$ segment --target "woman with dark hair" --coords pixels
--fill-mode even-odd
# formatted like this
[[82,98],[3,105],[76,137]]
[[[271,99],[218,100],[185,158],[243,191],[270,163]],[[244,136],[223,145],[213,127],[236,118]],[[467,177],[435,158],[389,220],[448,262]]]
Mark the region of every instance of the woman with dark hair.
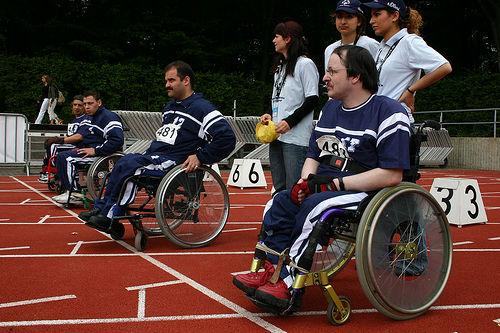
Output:
[[319,100],[318,90],[319,74],[315,64],[307,55],[307,49],[302,27],[296,21],[285,21],[275,26],[273,42],[277,55],[274,67],[274,84],[272,96],[272,116],[268,114],[261,115],[261,122],[265,124],[272,119],[276,125],[276,131],[279,135],[278,139],[270,143],[269,149],[270,165],[273,183],[276,192],[286,189],[290,189],[300,177],[302,166],[305,160],[309,138],[312,130],[313,110],[317,105]]
[[325,70],[326,70],[330,56],[336,48],[342,45],[356,45],[366,48],[375,60],[375,57],[379,47],[379,43],[374,39],[364,35],[366,25],[366,21],[363,10],[362,10],[360,1],[356,0],[340,0],[337,5],[335,12],[331,15],[335,22],[336,28],[341,35],[341,39],[329,45],[325,50]]
[[[370,23],[376,35],[382,37],[379,50],[375,59],[379,75],[379,87],[378,94],[390,97],[401,102],[407,111],[413,123],[413,118],[411,114],[414,110],[414,97],[415,93],[428,87],[453,71],[450,63],[439,53],[429,46],[419,35],[419,30],[422,25],[422,18],[417,10],[407,7],[403,0],[378,0],[363,4],[371,9],[371,18]],[[423,70],[425,75],[421,76]]]
[[39,113],[35,121],[35,124],[41,124],[44,116],[47,111],[48,111],[50,123],[53,124],[58,124],[62,123],[62,122],[55,113],[55,108],[57,104],[58,90],[56,86],[54,85],[53,80],[49,75],[42,75],[41,79],[42,85],[42,93],[40,106]]

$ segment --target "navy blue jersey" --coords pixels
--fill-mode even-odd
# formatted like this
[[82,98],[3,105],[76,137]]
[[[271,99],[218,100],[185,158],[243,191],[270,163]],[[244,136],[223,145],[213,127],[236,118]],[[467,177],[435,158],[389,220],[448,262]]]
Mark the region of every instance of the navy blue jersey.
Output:
[[[341,101],[332,99],[327,102],[322,110],[322,114],[311,136],[307,157],[320,161],[323,156],[333,155],[345,158],[352,158],[360,165],[367,169],[381,168],[390,169],[409,169],[409,142],[410,130],[409,119],[401,104],[387,97],[372,95],[365,103],[349,110],[343,106]],[[320,164],[317,173],[338,176],[347,175],[335,168],[325,164]]]
[[163,111],[163,126],[158,129],[156,133],[156,139],[151,144],[145,154],[153,154],[155,153],[168,155],[178,163],[182,163],[190,155],[195,154],[202,164],[210,164],[218,162],[227,156],[235,147],[235,136],[229,124],[219,111],[199,93],[193,93],[191,96],[181,101],[172,101],[167,104]]
[[121,120],[119,116],[103,107],[100,107],[92,117],[81,122],[81,125],[77,132],[83,136],[82,146],[95,148],[96,156],[106,156],[122,149],[124,142],[124,135]]

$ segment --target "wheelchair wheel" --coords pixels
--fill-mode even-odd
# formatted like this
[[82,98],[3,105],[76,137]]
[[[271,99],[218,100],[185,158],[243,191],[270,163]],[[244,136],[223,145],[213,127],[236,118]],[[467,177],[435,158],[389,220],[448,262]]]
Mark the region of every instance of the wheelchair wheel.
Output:
[[423,314],[436,300],[444,289],[451,269],[452,245],[446,216],[437,202],[430,194],[419,186],[411,183],[403,183],[397,186],[381,190],[369,203],[361,219],[357,233],[356,246],[356,261],[357,273],[364,292],[375,308],[388,317],[398,320],[409,319]]
[[349,263],[351,258],[354,254],[355,247],[355,243],[341,239],[335,239],[331,238],[327,245],[323,246],[315,252],[313,259],[313,264],[311,268],[311,272],[323,271],[327,271],[328,277],[331,277],[342,270],[343,267]]
[[343,313],[339,310],[333,301],[330,301],[328,305],[327,312],[327,317],[330,323],[334,325],[341,325],[348,321],[349,318],[351,313],[351,306],[349,301],[346,297],[342,296],[339,297],[341,304],[345,308],[345,312]]
[[87,181],[86,181],[88,193],[89,193],[92,199],[98,198],[107,176],[112,170],[115,164],[120,158],[125,155],[122,153],[115,153],[111,155],[99,158],[92,163],[87,173]]
[[179,165],[168,172],[161,181],[156,195],[155,212],[158,223],[165,237],[178,246],[186,248],[193,248],[205,246],[214,240],[221,232],[225,225],[229,212],[229,197],[227,189],[220,176],[209,167],[201,166],[195,172],[185,173],[185,168]]

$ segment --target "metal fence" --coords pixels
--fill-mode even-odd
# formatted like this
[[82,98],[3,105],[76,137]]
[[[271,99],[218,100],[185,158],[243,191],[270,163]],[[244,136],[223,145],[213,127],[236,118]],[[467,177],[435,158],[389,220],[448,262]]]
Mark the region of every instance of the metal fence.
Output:
[[0,113],[0,164],[5,165],[26,164],[27,160],[26,143],[27,119],[24,115],[20,114],[4,113]]
[[[441,123],[443,127],[447,128],[450,126],[472,126],[479,125],[492,127],[492,135],[495,139],[497,136],[497,132],[499,129],[499,120],[498,115],[500,108],[486,108],[482,109],[463,109],[453,110],[431,111],[418,111],[413,115],[420,121],[424,121],[428,115],[438,117],[437,121]],[[473,119],[476,121],[460,121],[452,120],[451,115],[456,115],[460,114],[469,119]],[[476,120],[479,118],[484,118],[489,120]]]

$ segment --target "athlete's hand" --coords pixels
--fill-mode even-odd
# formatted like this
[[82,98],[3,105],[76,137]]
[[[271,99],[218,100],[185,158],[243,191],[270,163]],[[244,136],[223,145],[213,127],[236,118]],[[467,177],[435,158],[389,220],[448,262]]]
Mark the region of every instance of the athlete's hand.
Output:
[[305,198],[310,194],[307,184],[304,179],[299,179],[299,181],[292,187],[291,192],[291,199],[294,204],[299,205],[300,205]]
[[57,136],[53,137],[46,139],[44,143],[44,147],[47,149],[48,148],[53,144],[63,144],[64,142],[64,137],[60,136]]
[[77,153],[84,156],[81,157],[91,157],[96,155],[95,148],[79,148],[78,150],[77,148]]
[[197,157],[196,154],[195,154],[188,156],[188,157],[184,162],[182,166],[186,168],[186,172],[192,172],[196,170],[201,164],[201,163]]

